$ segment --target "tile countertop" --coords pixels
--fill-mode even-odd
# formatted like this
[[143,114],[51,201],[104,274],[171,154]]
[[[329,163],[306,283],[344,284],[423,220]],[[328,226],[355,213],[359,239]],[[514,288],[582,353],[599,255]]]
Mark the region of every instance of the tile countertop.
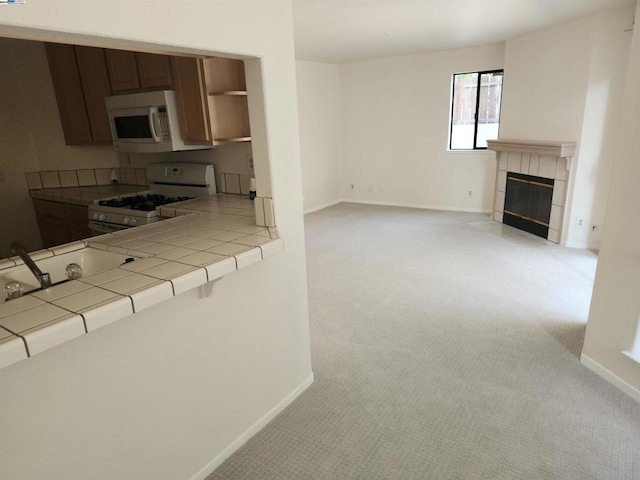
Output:
[[119,185],[108,185],[86,186],[70,187],[48,188],[30,190],[30,196],[37,199],[53,201],[76,205],[87,206],[97,200],[134,193],[146,193],[150,190],[145,186],[137,185],[117,184]]
[[[0,305],[0,369],[113,322],[122,319],[186,291],[206,284],[282,251],[284,246],[275,228],[256,226],[253,202],[243,196],[219,194],[160,207],[161,215],[173,218],[100,236],[34,253],[36,258],[67,253],[87,246],[138,257],[136,261],[43,290]],[[12,259],[0,260],[0,270],[15,265]]]

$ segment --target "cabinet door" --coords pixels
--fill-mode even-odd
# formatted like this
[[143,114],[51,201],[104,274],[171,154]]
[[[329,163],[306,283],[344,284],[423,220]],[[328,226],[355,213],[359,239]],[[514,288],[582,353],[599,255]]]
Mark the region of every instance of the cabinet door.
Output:
[[66,215],[64,205],[63,203],[44,200],[34,199],[34,203],[36,211],[38,218],[47,219],[60,220],[66,222]]
[[74,47],[70,45],[46,43],[45,47],[54,89],[64,136],[66,144],[70,145],[91,144],[93,140],[90,123],[85,103],[84,94]]
[[140,85],[136,61],[135,52],[117,50],[105,49],[105,53],[108,67],[111,86],[111,90],[115,93],[135,90],[140,88]]
[[140,84],[141,88],[157,88],[161,87],[168,88],[172,88],[173,84],[169,57],[165,55],[142,53],[135,53]]
[[75,50],[83,88],[85,101],[94,143],[111,144],[112,138],[107,110],[104,99],[112,94],[111,90],[108,70],[104,50],[100,48],[76,46]]
[[71,237],[65,211],[64,204],[56,202],[34,199],[33,201],[43,246],[46,248],[70,242]]
[[41,233],[41,237],[44,248],[47,248],[71,242],[71,236],[67,222],[65,221],[47,218],[40,222],[39,225]]
[[88,207],[77,205],[65,204],[64,207],[69,229],[70,237],[70,241],[81,240],[91,236],[88,224],[89,221],[88,216]]
[[211,144],[211,134],[207,106],[207,99],[202,62],[200,59],[184,57],[171,57],[171,62],[181,123],[181,130],[184,141],[188,144]]

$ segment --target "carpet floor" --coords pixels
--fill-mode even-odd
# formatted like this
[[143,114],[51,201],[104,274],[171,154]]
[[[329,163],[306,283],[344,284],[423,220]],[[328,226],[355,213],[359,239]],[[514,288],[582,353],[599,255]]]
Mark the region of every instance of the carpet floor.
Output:
[[312,353],[315,382],[295,402],[209,476],[207,480],[254,480],[347,479],[359,480],[462,479],[629,479],[640,480],[640,405],[579,363],[597,259],[591,251],[564,248],[489,220],[486,215],[349,204],[345,203],[305,216]]

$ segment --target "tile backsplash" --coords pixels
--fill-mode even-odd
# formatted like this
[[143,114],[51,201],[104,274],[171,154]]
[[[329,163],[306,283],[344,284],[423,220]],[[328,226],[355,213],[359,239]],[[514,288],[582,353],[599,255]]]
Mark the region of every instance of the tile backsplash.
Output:
[[142,168],[97,168],[95,169],[61,170],[30,172],[25,174],[29,190],[34,190],[46,188],[59,188],[84,186],[109,185],[112,183],[112,175],[114,174],[120,184],[131,185],[138,185],[147,186],[146,171]]
[[250,179],[254,176],[250,174],[224,173],[220,173],[220,179],[221,185],[218,185],[218,191],[225,193],[248,195],[249,193]]

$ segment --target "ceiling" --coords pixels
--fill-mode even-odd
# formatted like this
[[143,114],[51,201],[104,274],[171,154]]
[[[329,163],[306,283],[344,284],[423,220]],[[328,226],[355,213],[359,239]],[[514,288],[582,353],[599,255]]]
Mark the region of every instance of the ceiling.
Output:
[[601,10],[635,4],[635,0],[293,0],[294,25],[296,58],[321,62],[342,63],[437,50],[456,48],[502,41],[519,34],[559,23]]

